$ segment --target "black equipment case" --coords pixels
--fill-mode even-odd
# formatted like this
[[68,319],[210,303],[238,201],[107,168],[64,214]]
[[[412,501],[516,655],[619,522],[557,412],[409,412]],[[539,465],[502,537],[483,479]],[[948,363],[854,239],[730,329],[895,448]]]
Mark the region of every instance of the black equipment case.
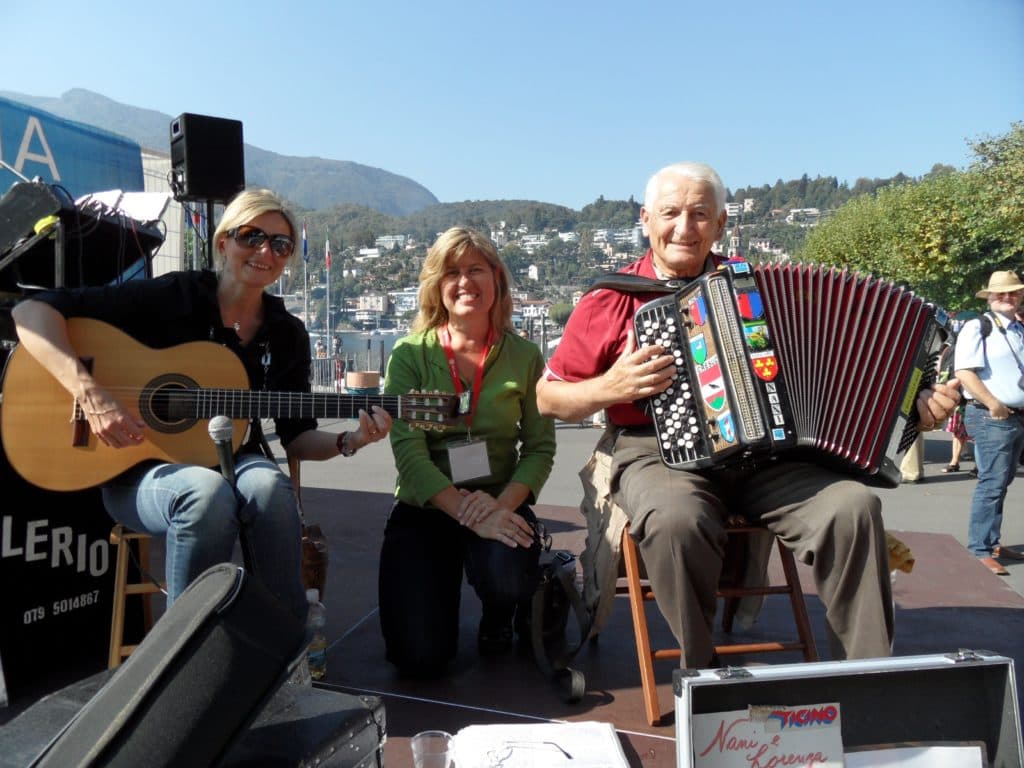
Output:
[[[217,765],[221,768],[291,768],[381,768],[386,734],[385,708],[381,699],[375,696],[357,696],[323,687],[312,687],[296,696],[288,706],[279,708],[277,698],[272,699],[250,727]],[[101,672],[49,695],[0,728],[0,768],[23,768],[30,764],[48,742],[100,689],[110,677],[111,672]]]
[[[102,683],[105,673],[46,697],[0,730],[0,755],[8,759],[41,731],[49,734],[30,759],[12,764],[36,768],[102,766],[132,768],[166,766],[214,766],[240,738],[287,676],[290,663],[298,657],[305,643],[305,625],[242,568],[225,562],[206,570],[181,594],[126,662]],[[103,686],[89,698],[89,681]]]
[[386,738],[385,708],[381,699],[375,696],[357,696],[323,687],[313,687],[298,696],[290,706],[283,710],[274,710],[273,702],[220,764],[220,768],[305,768],[312,765],[318,768],[383,768],[383,748]]
[[[850,751],[872,747],[946,745],[952,743],[984,745],[985,765],[997,768],[1021,768],[1024,763],[1019,707],[1013,660],[987,651],[963,650],[951,653],[886,658],[700,670],[682,669],[674,672],[673,683],[676,701],[677,766],[686,768],[707,764],[699,758],[707,745],[694,743],[694,716],[745,710],[751,707],[807,706],[831,701],[839,704],[843,750]],[[715,765],[734,764],[723,760]]]

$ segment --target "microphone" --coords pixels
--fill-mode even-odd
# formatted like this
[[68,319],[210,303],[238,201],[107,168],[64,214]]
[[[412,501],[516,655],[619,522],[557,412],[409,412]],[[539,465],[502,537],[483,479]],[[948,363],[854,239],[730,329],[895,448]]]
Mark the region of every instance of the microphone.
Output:
[[233,426],[232,421],[224,415],[216,415],[210,421],[208,427],[209,434],[216,447],[220,467],[222,474],[234,488],[235,486],[235,469],[232,448]]

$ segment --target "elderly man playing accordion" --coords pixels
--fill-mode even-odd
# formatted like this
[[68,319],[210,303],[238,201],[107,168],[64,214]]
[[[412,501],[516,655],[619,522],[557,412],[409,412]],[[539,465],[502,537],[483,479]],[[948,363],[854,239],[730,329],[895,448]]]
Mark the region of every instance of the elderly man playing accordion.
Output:
[[[593,493],[604,494],[625,513],[645,564],[658,605],[683,651],[682,666],[703,668],[715,663],[712,630],[729,517],[736,512],[772,531],[803,562],[811,566],[819,594],[826,608],[827,631],[833,659],[889,656],[893,637],[893,611],[887,548],[879,498],[859,481],[818,465],[791,459],[770,460],[760,465],[682,472],[663,465],[651,420],[634,402],[667,390],[676,368],[661,345],[637,346],[633,330],[633,314],[650,297],[601,288],[586,294],[576,307],[537,390],[540,413],[573,422],[606,408],[609,425],[581,477]],[[640,217],[651,246],[647,254],[621,272],[659,279],[692,279],[717,268],[711,249],[726,229],[725,188],[717,173],[706,164],[682,163],[661,168],[648,182]],[[941,425],[960,400],[956,381],[922,392],[916,403],[922,431]]]

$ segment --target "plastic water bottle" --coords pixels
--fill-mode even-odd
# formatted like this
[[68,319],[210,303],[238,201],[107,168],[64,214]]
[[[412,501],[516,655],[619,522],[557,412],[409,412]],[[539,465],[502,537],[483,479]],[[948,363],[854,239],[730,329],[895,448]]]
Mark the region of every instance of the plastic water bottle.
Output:
[[311,632],[311,639],[307,653],[309,673],[313,680],[322,680],[326,673],[326,659],[327,643],[324,631],[326,623],[326,609],[319,599],[319,589],[309,589],[306,593],[309,609],[307,624]]

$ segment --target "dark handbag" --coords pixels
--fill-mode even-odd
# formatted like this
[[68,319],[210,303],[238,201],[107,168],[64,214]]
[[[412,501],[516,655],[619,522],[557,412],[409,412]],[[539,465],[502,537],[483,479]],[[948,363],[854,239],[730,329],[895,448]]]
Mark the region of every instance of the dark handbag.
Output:
[[[585,692],[585,677],[581,672],[569,666],[589,635],[593,616],[585,606],[579,590],[576,585],[577,556],[568,550],[552,549],[550,536],[542,530],[541,537],[542,549],[539,562],[540,579],[531,601],[531,644],[535,661],[542,672],[555,686],[564,687],[565,699],[572,704],[581,700]],[[570,641],[567,637],[570,612],[575,615],[579,635]]]

